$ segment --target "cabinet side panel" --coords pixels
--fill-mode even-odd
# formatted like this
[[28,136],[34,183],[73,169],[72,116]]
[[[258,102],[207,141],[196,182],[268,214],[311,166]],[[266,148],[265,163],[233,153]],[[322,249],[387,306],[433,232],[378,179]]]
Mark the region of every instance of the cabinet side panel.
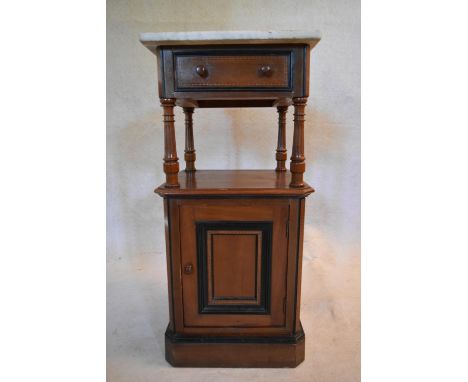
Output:
[[302,73],[303,77],[302,83],[303,89],[302,97],[308,97],[309,95],[309,80],[310,74],[309,76],[310,66],[310,48],[309,46],[305,46],[302,53],[303,55],[303,61],[304,65]]
[[308,81],[307,77],[308,73],[307,71],[308,65],[307,46],[303,46],[299,47],[294,47],[294,67],[292,73],[294,81],[294,92],[293,97],[301,97],[305,96],[308,92]]
[[296,240],[297,236],[299,219],[298,218],[298,199],[290,199],[288,222],[288,241],[287,274],[286,281],[287,285],[286,306],[286,325],[291,334],[294,332],[295,320],[295,300],[296,282],[297,242]]
[[160,48],[156,48],[156,54],[158,73],[157,72],[158,76],[157,75],[158,83],[158,92],[159,98],[163,98],[165,97],[164,92],[164,71],[163,54]]
[[183,328],[183,316],[182,293],[181,278],[180,271],[181,267],[180,262],[180,244],[179,209],[177,200],[166,199],[167,207],[168,211],[166,224],[169,226],[168,255],[168,283],[169,293],[172,305],[171,310],[172,316],[171,320],[176,331]]
[[295,313],[295,322],[294,333],[301,329],[300,318],[301,289],[302,271],[303,250],[304,228],[305,197],[298,200],[298,224],[297,247],[296,280],[296,290]]
[[161,80],[159,81],[160,91],[160,97],[165,98],[174,98],[174,77],[173,62],[173,58],[172,49],[163,47],[160,51],[160,56],[159,71]]
[[165,237],[166,247],[166,252],[167,274],[168,289],[169,311],[169,315],[170,319],[169,326],[173,331],[175,327],[174,324],[173,292],[172,285],[172,261],[170,239],[171,235],[170,234],[169,209],[169,201],[165,198],[163,202],[164,208]]

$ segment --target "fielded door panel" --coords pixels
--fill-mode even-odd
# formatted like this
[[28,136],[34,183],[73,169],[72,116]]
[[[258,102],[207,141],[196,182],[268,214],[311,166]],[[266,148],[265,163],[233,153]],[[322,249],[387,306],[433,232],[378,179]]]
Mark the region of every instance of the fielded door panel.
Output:
[[287,229],[289,210],[289,200],[273,199],[261,199],[219,200],[213,199],[208,201],[198,200],[188,200],[179,202],[182,291],[184,331],[189,333],[191,328],[268,328],[267,332],[284,331],[286,325],[285,302],[287,291]]

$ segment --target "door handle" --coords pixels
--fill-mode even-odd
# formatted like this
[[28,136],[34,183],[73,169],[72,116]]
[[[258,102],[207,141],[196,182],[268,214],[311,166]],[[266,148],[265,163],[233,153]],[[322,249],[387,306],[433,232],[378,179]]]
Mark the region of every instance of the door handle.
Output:
[[205,78],[208,76],[208,72],[205,66],[203,65],[198,65],[195,69],[196,72],[200,77]]
[[192,273],[193,271],[193,265],[189,263],[189,264],[184,265],[183,270],[184,268],[184,273],[188,275]]

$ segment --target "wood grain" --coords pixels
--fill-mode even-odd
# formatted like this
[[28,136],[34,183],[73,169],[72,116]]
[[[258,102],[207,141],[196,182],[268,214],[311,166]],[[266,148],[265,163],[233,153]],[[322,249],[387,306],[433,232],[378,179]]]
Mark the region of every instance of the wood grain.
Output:
[[305,97],[293,99],[294,109],[294,129],[292,151],[290,167],[290,170],[292,174],[290,185],[290,187],[298,188],[306,186],[303,180],[303,174],[305,171],[304,140],[305,107],[308,99]]
[[303,334],[290,343],[282,343],[274,341],[268,342],[262,341],[256,342],[239,342],[233,343],[225,342],[221,339],[217,342],[206,342],[203,337],[195,338],[184,341],[183,339],[174,341],[172,336],[168,336],[166,331],[165,343],[166,355],[166,359],[172,366],[183,367],[222,367],[265,368],[296,367],[305,360],[305,338]]
[[184,157],[186,164],[185,171],[189,172],[196,171],[195,167],[196,155],[196,151],[194,146],[193,127],[193,119],[194,107],[182,107],[185,115],[185,144]]
[[176,85],[178,89],[189,88],[207,88],[211,87],[216,88],[249,87],[270,87],[289,88],[289,55],[227,55],[217,56],[200,54],[198,55],[184,55],[176,56]]
[[[206,334],[210,332],[212,327],[225,327],[228,332],[232,327],[243,328],[263,327],[270,329],[270,333],[276,332],[278,328],[284,328],[286,323],[283,305],[283,300],[286,294],[286,269],[287,255],[286,226],[288,219],[289,203],[287,199],[236,200],[210,199],[178,200],[180,223],[181,264],[198,264],[197,248],[198,244],[195,227],[195,222],[254,222],[259,221],[273,223],[271,254],[271,279],[267,285],[271,306],[266,314],[203,314],[199,305],[201,280],[194,274],[182,277],[183,300],[184,310],[184,333],[190,333],[192,327],[205,328]],[[230,270],[224,266],[216,273],[211,275],[209,279],[227,278],[236,283],[228,287],[234,292],[250,284],[250,280],[243,278],[241,273],[233,277],[226,276],[226,272],[234,272],[234,268]],[[227,263],[235,261],[232,257],[238,255],[236,249],[223,247]],[[256,261],[251,263],[254,273]],[[251,277],[255,280],[255,272]],[[259,282],[262,286],[264,278]],[[243,249],[248,250],[244,245]]]
[[164,171],[166,175],[166,182],[164,187],[171,188],[179,187],[178,178],[179,166],[176,147],[174,110],[175,100],[163,98],[160,101],[163,108],[164,138]]
[[267,196],[302,197],[314,192],[313,188],[304,182],[302,188],[293,188],[289,187],[292,177],[290,172],[277,172],[274,170],[198,170],[194,173],[187,173],[183,172],[179,173],[180,188],[176,189],[169,189],[162,185],[154,191],[161,196],[175,196],[182,197],[205,196],[209,195],[214,196],[218,195],[223,196],[231,195],[236,196]]
[[[189,46],[160,47],[158,51],[160,65],[164,68],[161,73],[160,94],[167,98],[174,98],[181,102],[186,99],[191,101],[195,107],[270,107],[280,100],[307,96],[306,82],[308,77],[308,44],[272,44],[271,45]],[[204,66],[205,71],[199,70],[203,75],[198,74],[196,69],[200,66]],[[271,71],[261,70],[269,66]]]
[[287,158],[286,137],[286,115],[288,108],[287,106],[277,106],[278,116],[278,134],[276,154],[276,160],[277,162],[276,171],[281,172],[286,170],[285,162]]
[[[304,335],[300,320],[301,283],[305,198],[315,190],[302,180],[305,169],[304,144],[304,125],[309,79],[309,44],[252,44],[168,46],[157,47],[159,96],[163,112],[164,138],[164,169],[166,181],[154,191],[164,198],[164,205],[170,321],[166,333],[166,359],[174,366],[209,367],[295,367],[304,360]],[[197,170],[193,126],[194,109],[217,107],[276,107],[278,114],[278,132],[275,170]],[[185,120],[185,171],[180,173],[176,146],[174,110],[175,105],[183,108]],[[286,113],[291,104],[294,108],[294,129],[289,172],[286,167],[287,154],[286,139]]]

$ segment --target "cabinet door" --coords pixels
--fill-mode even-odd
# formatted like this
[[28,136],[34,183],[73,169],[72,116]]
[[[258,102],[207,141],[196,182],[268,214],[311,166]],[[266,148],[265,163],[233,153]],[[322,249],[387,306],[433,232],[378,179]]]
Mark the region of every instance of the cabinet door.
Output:
[[288,251],[287,229],[289,209],[289,200],[275,199],[200,199],[179,201],[180,237],[180,252],[182,284],[183,318],[183,331],[187,333],[218,332],[233,332],[233,328],[257,328],[266,333],[284,332],[286,327],[286,310]]

